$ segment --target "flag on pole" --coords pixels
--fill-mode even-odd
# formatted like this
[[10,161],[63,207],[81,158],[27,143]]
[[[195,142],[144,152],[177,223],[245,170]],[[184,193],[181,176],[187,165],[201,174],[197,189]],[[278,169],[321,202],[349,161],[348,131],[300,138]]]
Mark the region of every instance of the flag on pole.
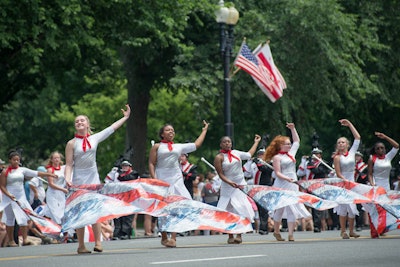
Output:
[[282,97],[282,90],[280,86],[279,87],[279,82],[275,82],[274,75],[262,61],[262,59],[265,59],[265,62],[268,62],[265,55],[260,53],[259,52],[261,59],[259,59],[252,53],[250,49],[245,42],[243,42],[238,55],[235,60],[234,65],[242,69],[248,73],[253,79],[262,91],[273,103],[281,97]]
[[253,52],[253,53],[259,60],[268,70],[271,74],[274,80],[274,83],[277,85],[281,92],[285,89],[287,88],[286,83],[278,68],[276,66],[273,59],[270,47],[268,42],[263,45],[261,43]]

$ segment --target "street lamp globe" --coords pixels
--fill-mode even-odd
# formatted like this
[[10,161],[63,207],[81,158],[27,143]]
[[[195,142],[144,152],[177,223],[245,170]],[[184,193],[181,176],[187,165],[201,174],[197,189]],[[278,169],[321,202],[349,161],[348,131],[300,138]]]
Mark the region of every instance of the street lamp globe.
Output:
[[229,8],[229,13],[228,17],[226,21],[226,24],[231,25],[236,25],[239,19],[239,13],[236,8],[232,7]]
[[[223,1],[221,1],[220,1],[219,6],[220,6],[215,12],[216,17],[216,21],[219,23],[226,23],[230,14],[229,8],[225,7]],[[222,2],[222,6],[221,3],[221,2]]]

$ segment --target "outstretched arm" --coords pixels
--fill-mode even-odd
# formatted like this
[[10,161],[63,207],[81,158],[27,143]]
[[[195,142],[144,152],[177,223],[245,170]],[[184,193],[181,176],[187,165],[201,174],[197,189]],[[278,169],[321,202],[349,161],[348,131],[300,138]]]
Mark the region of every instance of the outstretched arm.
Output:
[[345,119],[343,119],[339,120],[339,121],[343,127],[344,126],[349,127],[349,128],[352,133],[355,140],[360,140],[361,136],[360,135],[354,126],[349,120]]
[[202,144],[204,140],[208,129],[209,123],[208,123],[204,120],[203,119],[204,128],[203,126],[202,131],[198,138],[195,141],[196,149],[200,147]]
[[123,117],[112,124],[111,126],[114,130],[115,131],[122,126],[129,117],[131,112],[130,106],[127,103],[126,106],[126,110],[122,109],[121,110],[123,114]]
[[397,149],[399,148],[399,144],[394,140],[383,133],[377,132],[375,132],[375,135],[379,138],[383,139],[389,142],[393,147]]
[[299,136],[295,127],[295,124],[293,123],[286,123],[286,127],[290,129],[293,141],[294,142],[300,142],[300,140]]
[[250,153],[252,157],[254,153],[255,153],[259,143],[261,139],[261,137],[257,134],[256,133],[254,140],[254,142],[252,146],[248,152],[249,153]]

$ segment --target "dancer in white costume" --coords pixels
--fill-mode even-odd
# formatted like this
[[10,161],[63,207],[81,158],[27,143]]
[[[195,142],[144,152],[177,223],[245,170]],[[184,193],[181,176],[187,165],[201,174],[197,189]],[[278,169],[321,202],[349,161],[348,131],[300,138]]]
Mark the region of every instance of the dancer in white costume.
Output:
[[386,150],[385,145],[381,142],[376,142],[372,150],[370,157],[368,161],[368,175],[369,181],[372,186],[379,186],[383,187],[386,191],[390,191],[390,172],[392,168],[391,162],[396,155],[399,149],[399,144],[391,138],[380,132],[375,132],[375,134],[378,138],[386,140],[391,146],[392,144],[392,148],[386,155]]
[[66,188],[66,184],[64,175],[65,171],[65,165],[63,165],[62,156],[59,152],[55,151],[56,152],[51,153],[47,167],[47,172],[56,174],[58,178],[48,178],[48,188],[46,192],[46,200],[48,209],[46,209],[45,216],[47,216],[51,219],[58,224],[61,224],[61,221],[64,215],[65,206],[66,198],[66,194],[68,193],[68,189]]
[[[75,118],[75,127],[76,131],[75,138],[72,139],[67,143],[65,151],[66,162],[65,171],[65,179],[68,186],[74,185],[93,184],[99,184],[100,182],[96,160],[96,153],[98,144],[106,139],[126,122],[130,115],[131,110],[128,104],[126,106],[126,110],[122,109],[123,117],[105,129],[98,133],[91,135],[90,122],[87,116],[83,115],[80,115]],[[101,225],[98,223],[92,225],[93,232],[95,237],[95,244],[94,251],[98,252],[102,252],[103,250],[101,243]],[[86,249],[84,242],[84,228],[76,229],[78,240],[78,254],[91,253],[91,251]]]
[[[248,152],[245,152],[237,150],[232,150],[232,142],[229,136],[222,137],[220,143],[220,153],[215,157],[214,166],[222,182],[220,192],[220,198],[217,207],[248,218],[253,222],[255,214],[251,204],[244,193],[240,191],[239,187],[247,184],[245,180],[242,165],[242,160],[249,160],[256,151],[261,138],[259,135],[255,135],[254,142],[252,146]],[[233,234],[229,234],[228,241],[229,244],[238,244],[242,243],[242,239],[241,234],[238,234],[235,239]]]
[[[175,136],[175,132],[173,126],[169,124],[164,125],[159,131],[160,143],[157,143],[151,148],[149,156],[149,173],[152,178],[162,180],[170,184],[169,193],[186,197],[186,198],[193,199],[184,184],[182,172],[179,165],[179,158],[181,154],[193,152],[194,151],[201,146],[205,138],[209,124],[203,120],[204,125],[201,133],[194,143],[175,144],[173,141]],[[167,232],[162,232],[161,245],[168,247],[176,247],[176,233],[171,233],[171,239],[168,239]]]
[[[360,135],[354,126],[348,119],[344,119],[339,120],[340,124],[349,128],[352,133],[355,140],[350,149],[350,143],[348,139],[344,137],[339,138],[336,143],[336,152],[333,159],[334,161],[334,168],[336,172],[337,177],[349,181],[354,182],[355,164],[355,153],[357,152],[360,142]],[[349,239],[349,236],[352,237],[357,238],[360,236],[354,232],[355,216],[359,214],[357,209],[356,204],[341,204],[333,209],[338,214],[341,231],[341,237],[344,239]],[[349,229],[349,235],[346,232],[346,223],[348,217]]]
[[9,166],[3,170],[0,176],[0,188],[3,194],[2,202],[0,204],[0,211],[4,211],[6,218],[6,230],[9,242],[8,247],[14,247],[18,246],[15,242],[13,237],[15,221],[16,220],[21,229],[23,241],[22,245],[24,246],[33,244],[27,240],[28,224],[28,218],[21,208],[25,208],[32,211],[31,206],[27,200],[24,188],[24,179],[31,177],[57,177],[56,174],[35,171],[24,167],[19,167],[21,158],[18,152],[14,151],[9,154]]
[[[391,162],[396,155],[399,149],[399,144],[391,138],[380,132],[375,132],[375,135],[379,138],[387,141],[393,148],[386,154],[386,150],[385,146],[383,142],[376,142],[371,151],[370,156],[368,162],[368,177],[369,181],[372,186],[378,186],[383,187],[386,191],[390,191],[390,173],[392,169],[392,165]],[[370,233],[372,238],[379,238],[380,235],[384,235],[386,230],[382,231],[382,227],[375,227],[371,220],[371,218],[368,213],[370,229]],[[369,213],[373,212],[377,212],[380,208],[378,205],[370,204],[364,204],[363,206],[365,210]]]
[[[299,186],[295,183],[297,180],[295,156],[299,148],[300,143],[300,139],[296,129],[294,123],[286,123],[286,127],[290,129],[293,141],[293,145],[288,136],[277,135],[266,149],[264,160],[269,163],[272,159],[274,170],[276,177],[272,186],[288,190],[299,191]],[[280,236],[280,227],[282,218],[286,218],[288,223],[288,241],[294,241],[293,233],[295,228],[296,220],[302,218],[309,218],[312,216],[305,207],[304,204],[294,204],[275,210],[273,215],[274,225],[274,234],[273,234],[277,241],[284,241],[286,240]]]

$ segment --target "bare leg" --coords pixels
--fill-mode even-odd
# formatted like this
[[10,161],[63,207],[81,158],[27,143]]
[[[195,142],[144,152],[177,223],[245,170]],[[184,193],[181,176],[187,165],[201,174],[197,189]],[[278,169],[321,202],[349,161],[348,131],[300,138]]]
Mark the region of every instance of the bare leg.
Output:
[[14,226],[6,226],[6,231],[7,237],[9,242],[7,243],[11,246],[12,245],[18,246],[17,245],[14,240]]
[[341,233],[345,233],[346,231],[346,222],[347,216],[339,216],[339,220],[341,231]]
[[92,224],[92,228],[95,239],[95,246],[94,250],[98,252],[102,252],[101,236],[102,235],[101,230],[101,224],[99,223],[95,223],[97,224]]
[[144,217],[144,225],[145,235],[148,236],[152,236],[153,232],[152,234],[152,219],[151,215],[149,215],[145,214]]
[[276,234],[280,234],[280,228],[281,222],[279,221],[274,221],[274,233]]
[[357,238],[361,235],[359,235],[354,232],[355,218],[349,218],[349,236],[352,237]]
[[175,233],[171,233],[171,239],[172,239],[176,241],[176,237],[177,233],[173,232]]
[[280,231],[281,221],[275,221],[274,219],[274,234],[273,234],[277,241],[283,241],[286,240],[282,238],[280,234]]
[[87,250],[85,246],[84,240],[84,236],[85,228],[80,228],[75,230],[76,232],[77,237],[78,241],[78,253],[89,253],[91,252]]
[[355,218],[350,218],[348,219],[349,223],[349,232],[351,233],[355,232],[354,231]]
[[347,216],[339,216],[339,220],[341,231],[341,235],[343,239],[349,239],[349,237],[346,232],[346,222]]
[[28,244],[27,236],[28,230],[28,226],[20,226],[21,231],[23,240],[23,244]]

